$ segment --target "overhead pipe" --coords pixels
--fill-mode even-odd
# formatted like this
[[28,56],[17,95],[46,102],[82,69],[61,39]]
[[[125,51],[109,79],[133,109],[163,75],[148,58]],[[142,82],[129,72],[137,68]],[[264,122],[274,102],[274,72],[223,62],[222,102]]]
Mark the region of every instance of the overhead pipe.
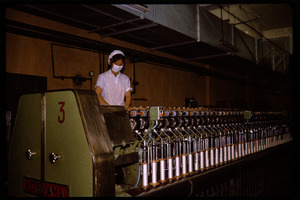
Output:
[[[73,47],[72,46],[68,46],[64,45],[51,43],[51,56],[52,66],[53,74],[53,78],[64,80],[65,79],[71,79],[76,83],[82,84],[82,82],[84,82],[88,80],[90,81],[90,90],[92,90],[92,78],[95,75],[91,75],[90,74],[91,78],[82,77],[80,74],[76,74],[75,76],[56,76],[55,73],[54,59],[53,48],[54,45],[66,47],[76,49],[85,50],[85,49]],[[95,51],[87,50],[85,51],[89,51],[93,52]],[[100,60],[99,62],[101,62]]]

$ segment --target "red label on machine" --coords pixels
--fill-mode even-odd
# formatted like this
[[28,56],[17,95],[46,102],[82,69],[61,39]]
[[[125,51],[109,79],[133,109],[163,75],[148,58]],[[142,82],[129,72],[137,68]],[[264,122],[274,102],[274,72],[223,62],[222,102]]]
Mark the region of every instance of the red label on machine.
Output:
[[24,192],[26,192],[35,195],[45,197],[69,197],[69,190],[68,186],[54,183],[46,182],[39,180],[26,177],[25,176],[23,182],[23,186]]

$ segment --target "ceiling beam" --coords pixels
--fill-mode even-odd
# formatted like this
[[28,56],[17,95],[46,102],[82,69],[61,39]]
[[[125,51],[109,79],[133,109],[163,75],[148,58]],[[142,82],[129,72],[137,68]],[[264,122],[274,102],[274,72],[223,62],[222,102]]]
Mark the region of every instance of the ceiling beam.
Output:
[[196,40],[192,40],[192,41],[183,42],[171,44],[167,45],[159,46],[151,48],[149,49],[152,50],[156,50],[160,49],[173,47],[178,46],[189,44],[198,42]]
[[118,23],[113,24],[101,27],[88,31],[88,33],[92,33],[94,32],[101,31],[112,28],[118,26],[134,22],[142,20],[141,18],[136,18],[129,20],[120,22]]
[[202,60],[204,60],[214,58],[228,56],[234,55],[230,52],[225,53],[217,54],[207,56],[203,56],[191,58],[184,59],[188,61],[195,60],[199,60],[197,61]]
[[51,15],[65,19],[78,23],[86,25],[92,27],[99,28],[98,26],[85,22],[83,22],[83,21],[72,18],[62,15],[58,14],[54,12],[52,12],[48,10],[44,9],[31,5],[27,5],[29,4],[23,6],[28,7],[29,7],[29,8],[37,10]]
[[152,24],[148,24],[141,26],[140,26],[133,28],[127,29],[120,31],[110,33],[106,34],[100,34],[101,37],[109,37],[122,34],[131,32],[139,30],[148,28],[153,27],[159,25],[156,23],[150,23]]

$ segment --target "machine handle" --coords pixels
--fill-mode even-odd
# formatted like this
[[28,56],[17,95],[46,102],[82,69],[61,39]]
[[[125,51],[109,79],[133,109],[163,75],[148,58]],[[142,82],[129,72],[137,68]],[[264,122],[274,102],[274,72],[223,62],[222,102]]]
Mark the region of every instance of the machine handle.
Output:
[[58,154],[52,153],[49,155],[49,162],[52,164],[56,163],[56,162],[60,157]]
[[28,159],[30,159],[34,154],[35,156],[36,152],[32,152],[29,148],[25,153],[25,157]]

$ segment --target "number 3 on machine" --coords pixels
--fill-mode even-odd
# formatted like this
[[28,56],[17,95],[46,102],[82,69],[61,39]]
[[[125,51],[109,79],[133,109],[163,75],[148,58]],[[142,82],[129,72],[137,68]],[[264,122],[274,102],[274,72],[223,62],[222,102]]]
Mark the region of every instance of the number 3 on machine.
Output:
[[63,107],[64,107],[65,103],[66,102],[59,102],[57,103],[61,105],[60,110],[61,113],[58,117],[58,121],[59,123],[63,123],[65,119],[65,111]]

